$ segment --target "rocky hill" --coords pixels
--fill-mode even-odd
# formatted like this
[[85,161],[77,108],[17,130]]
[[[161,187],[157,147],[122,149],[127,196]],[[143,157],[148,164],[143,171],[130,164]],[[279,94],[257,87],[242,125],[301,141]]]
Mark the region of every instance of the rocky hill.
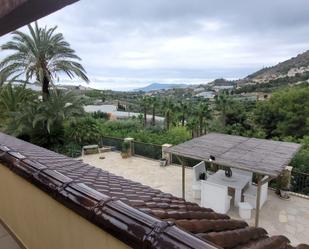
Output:
[[309,72],[309,51],[307,51],[303,53],[298,55],[297,56],[271,67],[264,68],[246,77],[243,81],[245,84],[245,82],[258,83],[265,83],[271,81],[269,80],[274,80],[287,77],[293,77]]

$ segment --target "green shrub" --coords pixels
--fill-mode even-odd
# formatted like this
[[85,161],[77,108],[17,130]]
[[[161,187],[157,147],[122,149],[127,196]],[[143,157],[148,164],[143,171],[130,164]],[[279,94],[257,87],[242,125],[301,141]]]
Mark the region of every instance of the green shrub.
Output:
[[84,118],[77,119],[66,124],[65,129],[65,136],[67,141],[71,141],[75,143],[80,145],[95,144],[99,144],[101,139],[101,122],[91,117],[86,117]]
[[295,156],[292,160],[291,165],[292,166],[300,171],[309,173],[309,136],[305,136],[304,138],[299,141],[303,144],[302,148]]

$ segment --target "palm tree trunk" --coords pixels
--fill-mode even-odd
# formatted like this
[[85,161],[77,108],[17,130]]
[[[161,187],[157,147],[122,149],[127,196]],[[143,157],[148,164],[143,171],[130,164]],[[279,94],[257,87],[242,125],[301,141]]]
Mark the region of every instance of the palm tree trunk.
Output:
[[199,136],[201,136],[203,132],[203,118],[201,115],[199,118]]
[[155,108],[153,105],[152,110],[152,124],[154,127],[155,123]]
[[47,101],[49,97],[49,81],[48,77],[44,76],[42,86],[42,93],[43,101]]
[[170,116],[169,111],[166,116],[166,129],[169,130],[170,122]]
[[147,110],[145,106],[144,108],[144,127],[146,127],[147,123]]

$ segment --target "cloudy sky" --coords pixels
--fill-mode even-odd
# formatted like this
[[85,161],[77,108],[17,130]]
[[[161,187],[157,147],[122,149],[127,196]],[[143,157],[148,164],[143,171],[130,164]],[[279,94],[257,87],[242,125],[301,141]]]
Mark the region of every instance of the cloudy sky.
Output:
[[[93,0],[82,0],[38,21],[40,25],[58,26],[58,31],[63,33],[66,39],[76,51],[81,58],[91,80],[90,86],[105,89],[125,90],[140,87],[152,82],[171,83],[204,83],[212,79],[222,77],[234,79],[243,77],[265,66],[273,65],[305,51],[309,48],[309,0],[235,0],[231,1],[223,0]],[[0,44],[8,40],[10,36],[0,37]],[[5,55],[0,51],[0,59]]]

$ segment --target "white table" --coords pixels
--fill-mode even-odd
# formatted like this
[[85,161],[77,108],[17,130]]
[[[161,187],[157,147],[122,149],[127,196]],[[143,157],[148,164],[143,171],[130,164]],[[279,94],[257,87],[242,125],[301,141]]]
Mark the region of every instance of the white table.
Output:
[[207,181],[232,188],[235,189],[235,195],[234,204],[237,208],[238,207],[238,203],[241,202],[241,197],[242,191],[251,180],[249,176],[242,175],[233,173],[231,177],[226,177],[225,175],[225,171],[223,170],[218,170],[217,172],[209,176],[208,175]]

